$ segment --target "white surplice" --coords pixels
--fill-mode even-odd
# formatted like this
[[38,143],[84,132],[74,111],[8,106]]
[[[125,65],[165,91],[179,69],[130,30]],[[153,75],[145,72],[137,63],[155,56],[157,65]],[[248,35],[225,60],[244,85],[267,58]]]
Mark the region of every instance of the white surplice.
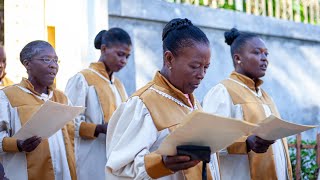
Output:
[[[140,98],[136,96],[134,96],[116,110],[111,119],[108,127],[107,142],[107,158],[108,160],[106,166],[106,180],[129,179],[151,179],[146,171],[144,163],[144,156],[157,150],[163,140],[170,132],[168,128],[158,131],[147,108]],[[211,162],[210,169],[215,180],[219,180],[220,176],[217,159],[215,153],[211,157]],[[158,179],[165,180],[183,180],[184,176],[182,171],[179,171],[174,174],[163,177]]]
[[[204,111],[210,113],[226,117],[238,119],[243,121],[243,113],[241,105],[239,104],[234,105],[226,87],[222,84],[218,84],[209,91],[206,95],[203,101],[203,107]],[[247,155],[241,155],[229,154],[225,151],[220,152],[220,162],[221,178],[224,180],[235,180],[233,179],[242,180],[246,180],[250,179],[250,173],[248,157]],[[287,168],[286,157],[283,145],[281,140],[276,140],[276,142],[272,145],[274,156],[276,171],[278,180],[287,180]],[[266,117],[271,116],[271,111],[269,107],[263,104],[264,109]],[[258,89],[257,96],[262,96],[260,88]],[[245,85],[240,82],[237,83],[240,83],[245,86]]]
[[[5,170],[6,177],[11,180],[28,180],[27,166],[26,153],[24,152],[11,153],[3,151],[3,145],[2,147],[3,138],[8,137],[12,137],[21,127],[21,123],[17,109],[12,107],[7,97],[4,92],[0,90],[0,111],[1,109],[0,118],[0,124],[6,124],[8,128],[13,130],[11,134],[6,130],[2,130],[0,133],[0,158]],[[53,135],[48,139],[51,157],[53,165],[55,178],[57,180],[71,180],[71,177],[66,154],[64,139],[61,129]],[[50,92],[49,95],[45,94],[41,94],[41,96],[32,93],[32,92],[25,88],[18,86],[21,89],[27,93],[32,94],[36,97],[44,101],[48,100],[53,96],[53,92]],[[71,105],[70,101],[68,105]]]
[[[85,112],[78,116],[75,120],[75,154],[76,158],[77,174],[78,180],[85,180],[92,179],[99,180],[105,178],[105,172],[104,168],[106,163],[106,136],[100,133],[96,139],[89,139],[81,138],[79,135],[80,124],[84,122],[96,124],[104,124],[104,118],[102,108],[97,94],[94,86],[89,86],[85,78],[81,73],[78,73],[70,79],[66,87],[65,93],[71,101],[73,105],[86,107]],[[119,106],[122,101],[119,93],[117,89],[113,83],[113,78],[110,83],[110,81],[106,79],[115,96],[116,100],[116,105]],[[102,74],[99,76],[103,78]]]

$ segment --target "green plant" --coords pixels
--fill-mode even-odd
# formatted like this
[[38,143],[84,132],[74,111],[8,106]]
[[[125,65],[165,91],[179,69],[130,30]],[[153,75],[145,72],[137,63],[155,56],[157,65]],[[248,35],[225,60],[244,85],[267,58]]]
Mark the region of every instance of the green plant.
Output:
[[[317,16],[315,14],[313,20],[310,16],[310,12],[305,15],[305,11],[310,11],[310,8],[314,8],[314,6],[310,6],[305,9],[303,4],[307,2],[305,1],[301,1],[297,2],[293,0],[288,0],[286,1],[291,1],[290,4],[292,4],[293,8],[292,9],[292,14],[295,20],[295,16],[300,16],[300,22],[304,22],[304,20],[309,23],[320,24],[317,20]],[[272,13],[267,10],[269,7],[268,1],[265,1],[265,5],[267,13],[271,13],[267,15],[275,17],[276,15],[276,6],[280,7],[280,11],[283,11],[282,9],[282,5],[278,3],[276,3],[280,1],[272,0]],[[227,0],[222,4],[218,4],[218,8],[226,9],[230,10],[237,11],[235,4],[235,0],[232,4],[229,4]],[[179,2],[181,3],[185,3],[187,2],[193,4],[195,3],[195,0],[180,0]],[[243,8],[243,12],[245,12],[246,11],[247,1],[243,0],[242,2]],[[209,6],[203,1],[205,0],[199,0],[199,5],[202,6]],[[177,0],[166,0],[166,1],[174,3],[178,2]],[[255,6],[252,6],[251,11],[254,11]],[[261,8],[259,14],[262,15],[262,13]],[[317,0],[317,3],[319,3],[319,0]],[[280,12],[280,17],[281,15],[282,12]],[[253,1],[250,3],[254,3]]]
[[219,5],[219,9],[220,8],[231,10],[236,10],[235,4],[233,3],[232,5],[228,4],[227,0],[223,5]]
[[[314,180],[317,178],[318,166],[316,163],[316,150],[314,149],[301,149],[301,179],[306,180]],[[296,148],[292,148],[294,147],[290,148],[289,147],[290,159],[291,161],[294,178],[295,179],[296,179],[295,175],[296,161]],[[302,140],[302,145],[316,145],[316,141],[306,141]],[[290,138],[288,140],[289,144],[296,144],[296,139]]]

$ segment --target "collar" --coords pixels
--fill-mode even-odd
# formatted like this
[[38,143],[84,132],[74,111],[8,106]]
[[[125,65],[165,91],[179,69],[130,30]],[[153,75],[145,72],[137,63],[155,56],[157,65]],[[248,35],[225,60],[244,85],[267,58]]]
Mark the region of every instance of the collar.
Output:
[[263,84],[263,80],[259,79],[256,82],[254,81],[250,78],[246,76],[241,74],[234,71],[233,71],[230,76],[230,78],[242,83],[252,90],[255,91],[259,90],[260,89],[259,87]]
[[96,63],[91,63],[89,67],[91,69],[92,69],[97,72],[104,77],[113,83],[114,83],[114,76],[111,77],[111,81],[110,78],[107,71],[106,72],[106,67],[103,62],[94,62]]
[[51,98],[53,94],[53,86],[49,86],[48,89],[49,94],[48,95],[44,93],[41,94],[35,91],[34,88],[34,87],[28,79],[24,78],[22,78],[21,82],[17,85],[18,87],[26,92],[31,93],[29,94],[33,94],[35,95],[41,99],[44,99]]
[[[195,107],[195,99],[193,94],[189,94],[188,93],[189,97],[188,99],[184,93],[183,93],[173,85],[158,71],[155,76],[153,80],[154,83],[159,86],[169,91],[169,92],[173,94],[181,101],[186,105],[189,107]],[[190,106],[189,100],[191,101],[191,105]]]

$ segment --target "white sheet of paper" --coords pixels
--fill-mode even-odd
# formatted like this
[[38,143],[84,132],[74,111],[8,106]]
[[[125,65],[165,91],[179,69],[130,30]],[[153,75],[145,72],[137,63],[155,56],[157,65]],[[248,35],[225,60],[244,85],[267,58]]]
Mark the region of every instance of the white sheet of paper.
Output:
[[181,145],[193,145],[210,146],[212,153],[216,152],[230,145],[235,141],[241,137],[250,133],[250,132],[258,126],[244,121],[222,117],[198,111],[196,111],[188,115],[183,122],[177,129],[167,136],[161,144],[157,151],[159,154],[166,155],[177,155],[176,146]]
[[46,101],[39,109],[38,111],[33,114],[33,115],[17,133],[12,136],[18,139],[24,140],[33,136],[37,136],[45,139],[51,136],[64,126],[67,123],[75,118],[79,114],[84,111],[85,107],[74,107],[54,102],[50,101]]
[[266,140],[275,140],[290,136],[316,127],[318,126],[302,125],[293,123],[283,120],[272,115],[271,115],[258,124],[259,126],[252,131],[252,134],[254,134]]

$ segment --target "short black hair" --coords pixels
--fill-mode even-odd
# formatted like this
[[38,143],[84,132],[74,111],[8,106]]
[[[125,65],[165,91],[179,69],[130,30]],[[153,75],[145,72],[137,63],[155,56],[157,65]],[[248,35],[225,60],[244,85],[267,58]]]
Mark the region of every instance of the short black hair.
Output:
[[133,45],[132,44],[131,39],[128,33],[122,29],[115,27],[117,28],[112,28],[107,31],[108,30],[101,30],[96,36],[94,40],[94,47],[97,49],[101,49],[101,45],[105,45],[108,47],[110,47],[117,44],[126,44],[129,46]]
[[241,32],[237,29],[235,28],[230,29],[232,30],[227,31],[224,33],[225,41],[229,46],[230,44],[231,50],[231,56],[233,57],[234,54],[238,52],[240,52],[242,46],[243,47],[247,42],[247,41],[252,39],[253,38],[260,37],[256,34],[247,32]]
[[191,21],[186,18],[185,19],[177,18],[176,18],[167,23],[163,30],[162,36],[163,46],[163,52],[167,51],[167,50],[171,51],[174,55],[177,55],[178,50],[184,47],[190,47],[190,46],[194,45],[194,42],[203,43],[209,45],[209,41],[207,37],[202,30],[201,30],[196,26],[193,25]]
[[49,43],[45,41],[41,40],[37,40],[30,42],[26,45],[23,48],[20,53],[20,61],[23,65],[23,61],[27,60],[28,61],[41,52],[48,48],[50,48],[54,49],[52,45]]

